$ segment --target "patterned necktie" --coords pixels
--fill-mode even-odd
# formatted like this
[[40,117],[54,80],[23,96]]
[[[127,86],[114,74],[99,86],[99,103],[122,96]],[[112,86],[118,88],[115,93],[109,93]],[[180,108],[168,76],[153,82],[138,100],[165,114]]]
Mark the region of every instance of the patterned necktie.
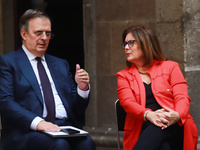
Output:
[[55,121],[55,103],[52,90],[51,87],[50,82],[47,75],[44,67],[41,61],[41,58],[40,57],[36,57],[37,62],[37,66],[38,70],[41,83],[43,94],[44,99],[47,110],[47,115],[45,119],[47,121],[54,123]]

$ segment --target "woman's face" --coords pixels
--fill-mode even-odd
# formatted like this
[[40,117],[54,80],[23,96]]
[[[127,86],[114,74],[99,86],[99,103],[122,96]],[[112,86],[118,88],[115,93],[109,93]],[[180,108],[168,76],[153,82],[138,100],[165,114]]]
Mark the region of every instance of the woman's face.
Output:
[[[125,47],[125,51],[127,59],[127,61],[131,62],[137,66],[138,65],[143,65],[145,61],[143,52],[140,47],[138,42],[136,41],[133,45],[129,46],[129,44],[126,44]],[[135,39],[132,34],[133,33],[129,33],[126,35],[125,42],[128,42],[132,40],[135,40]]]

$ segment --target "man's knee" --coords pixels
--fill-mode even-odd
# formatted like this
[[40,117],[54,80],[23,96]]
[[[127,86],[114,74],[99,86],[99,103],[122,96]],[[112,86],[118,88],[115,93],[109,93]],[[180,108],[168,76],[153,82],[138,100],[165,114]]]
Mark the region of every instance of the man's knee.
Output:
[[71,150],[70,144],[69,144],[67,140],[63,139],[57,139],[56,138],[55,143],[53,150]]
[[96,148],[95,149],[95,144],[93,140],[92,140],[90,136],[86,136],[86,137],[80,139],[82,140],[79,140],[79,145],[78,143],[75,147],[80,150],[95,150]]

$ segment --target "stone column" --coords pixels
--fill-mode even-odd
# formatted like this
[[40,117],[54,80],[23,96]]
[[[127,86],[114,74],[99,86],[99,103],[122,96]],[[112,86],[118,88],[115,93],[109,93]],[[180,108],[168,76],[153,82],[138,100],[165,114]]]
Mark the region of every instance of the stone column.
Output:
[[184,20],[183,18],[184,24],[184,55],[185,53],[184,62],[186,75],[187,85],[188,83],[189,94],[191,98],[191,106],[190,111],[194,119],[197,126],[198,130],[200,130],[200,120],[199,116],[200,112],[200,94],[199,96],[200,90],[200,39],[200,1],[198,0],[183,0],[184,8]]

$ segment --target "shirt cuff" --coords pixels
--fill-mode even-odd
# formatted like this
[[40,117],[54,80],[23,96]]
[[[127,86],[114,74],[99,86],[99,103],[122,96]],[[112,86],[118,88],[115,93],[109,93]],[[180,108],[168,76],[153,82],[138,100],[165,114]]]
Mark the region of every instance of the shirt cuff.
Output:
[[45,120],[39,117],[35,117],[31,124],[30,129],[31,127],[31,129],[36,131],[37,129],[37,125],[38,125],[40,121]]
[[77,91],[80,96],[85,99],[87,99],[89,95],[90,89],[90,85],[89,83],[88,90],[84,91],[80,89],[79,88],[77,85]]

